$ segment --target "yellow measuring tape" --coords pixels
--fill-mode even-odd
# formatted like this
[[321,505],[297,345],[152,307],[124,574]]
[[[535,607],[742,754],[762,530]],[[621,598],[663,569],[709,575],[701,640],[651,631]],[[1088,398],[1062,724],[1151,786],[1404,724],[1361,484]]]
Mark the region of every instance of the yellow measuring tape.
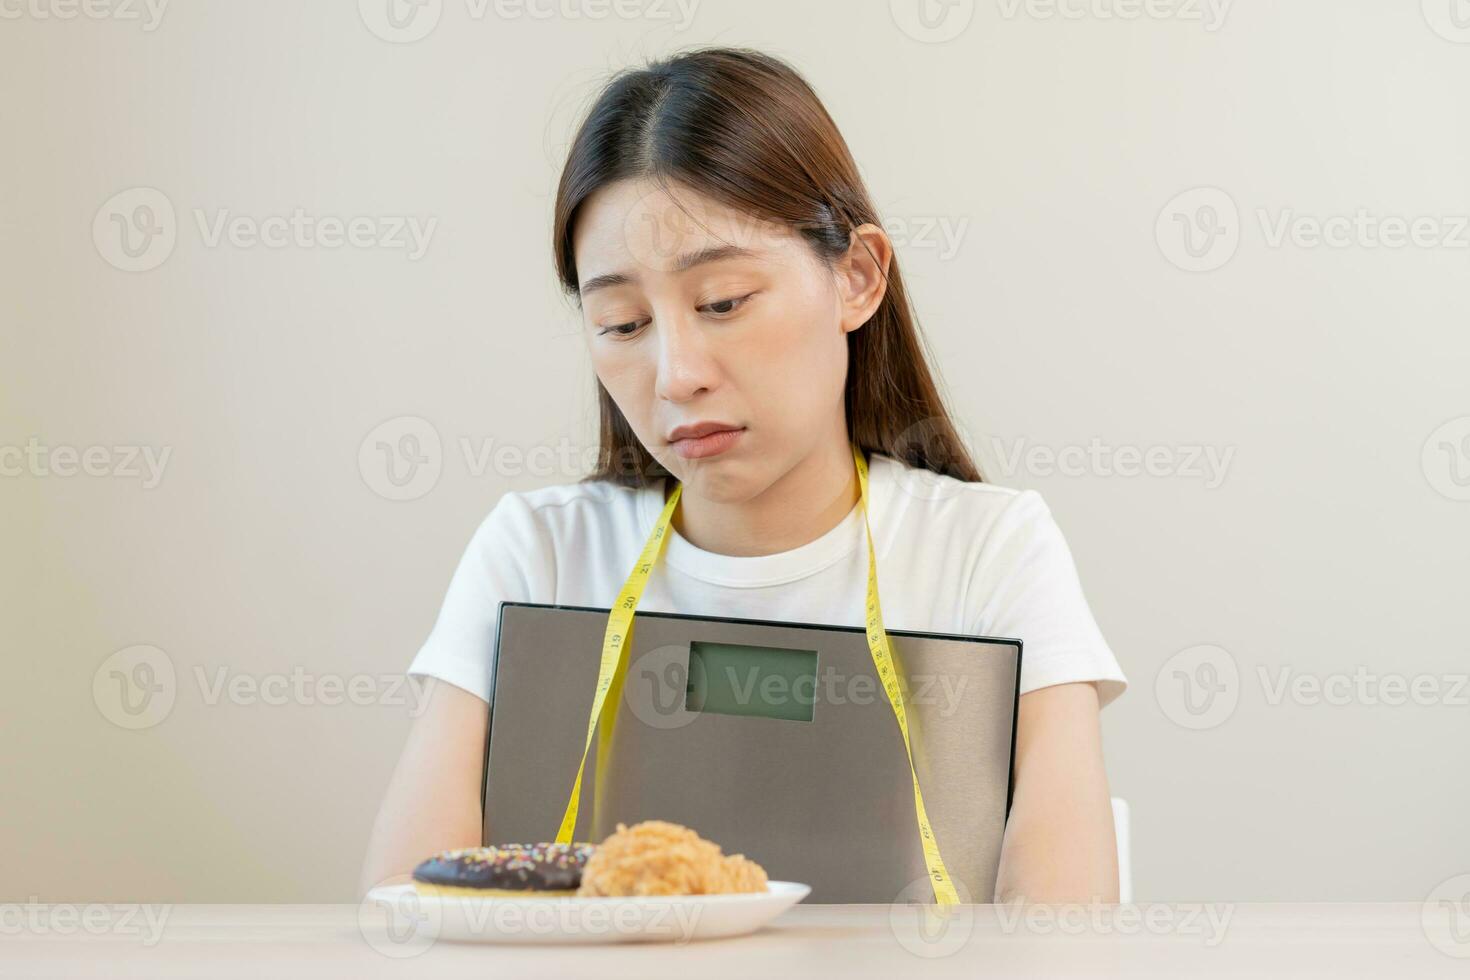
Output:
[[[610,690],[619,684],[627,669],[623,657],[636,608],[661,549],[683,488],[676,483],[634,568],[624,584],[610,613],[602,650],[599,673],[584,744],[572,791],[556,840],[560,843],[571,843],[577,819],[586,758]],[[875,667],[894,712],[904,742],[912,780],[916,815],[926,865],[938,905],[959,904],[959,899],[940,852],[926,812],[914,762],[904,701],[882,617],[879,602],[875,552],[868,517],[868,489],[867,466],[860,449],[855,443],[851,446],[858,476],[868,550],[868,573],[866,615],[866,638]]]

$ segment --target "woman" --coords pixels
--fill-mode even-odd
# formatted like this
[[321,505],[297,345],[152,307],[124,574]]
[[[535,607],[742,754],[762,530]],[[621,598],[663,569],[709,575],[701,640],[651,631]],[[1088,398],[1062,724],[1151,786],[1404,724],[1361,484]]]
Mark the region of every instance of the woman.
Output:
[[365,886],[406,871],[431,851],[480,843],[481,768],[497,605],[502,599],[606,607],[614,601],[676,481],[682,486],[671,529],[638,609],[861,626],[869,553],[852,445],[860,446],[869,470],[869,508],[887,628],[1018,637],[1025,642],[1017,730],[1015,789],[995,897],[1003,901],[1117,901],[1117,868],[1097,715],[1126,683],[1087,606],[1066,543],[1039,496],[985,485],[950,421],[929,369],[890,243],[843,139],[814,93],[792,68],[749,50],[705,48],[618,75],[603,91],[574,139],[558,190],[553,235],[558,277],[580,308],[599,387],[602,450],[598,471],[581,482],[505,494],[472,538],[448,590],[438,621],[409,671],[438,680],[408,740],[376,822],[364,871]]

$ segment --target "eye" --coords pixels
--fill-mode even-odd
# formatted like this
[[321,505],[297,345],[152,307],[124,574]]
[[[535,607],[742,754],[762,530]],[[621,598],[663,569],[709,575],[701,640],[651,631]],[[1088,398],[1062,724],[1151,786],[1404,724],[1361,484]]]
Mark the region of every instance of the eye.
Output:
[[[718,318],[728,317],[744,305],[754,296],[754,292],[743,295],[713,301],[696,307],[701,311]],[[598,336],[610,334],[617,338],[627,338],[633,336],[647,321],[642,320],[620,324],[616,324],[598,328]]]
[[718,300],[698,307],[717,316],[727,316],[746,303],[754,294],[752,293],[737,297]]
[[608,334],[610,333],[618,337],[627,337],[635,333],[642,324],[638,322],[631,322],[629,323],[619,324],[601,328],[598,332],[599,335]]

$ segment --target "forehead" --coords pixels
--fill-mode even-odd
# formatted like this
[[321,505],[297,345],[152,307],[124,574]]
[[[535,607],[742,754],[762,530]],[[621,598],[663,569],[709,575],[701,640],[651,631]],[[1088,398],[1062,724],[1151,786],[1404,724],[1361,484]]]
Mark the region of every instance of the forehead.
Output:
[[711,247],[734,245],[759,258],[783,257],[799,240],[788,226],[730,207],[682,184],[664,188],[646,179],[628,179],[609,184],[592,194],[580,208],[573,236],[573,249],[580,282],[612,273],[623,273],[635,278],[647,274],[671,274],[679,270],[679,258]]

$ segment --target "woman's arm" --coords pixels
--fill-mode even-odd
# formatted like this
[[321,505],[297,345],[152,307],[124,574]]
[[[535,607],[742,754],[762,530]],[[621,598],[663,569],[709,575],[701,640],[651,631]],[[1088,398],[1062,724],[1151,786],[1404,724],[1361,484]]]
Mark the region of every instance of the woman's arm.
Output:
[[1068,683],[1035,690],[1019,698],[1013,802],[1002,848],[995,898],[996,902],[1057,903],[1118,902],[1118,874],[1111,804],[1103,760],[1097,691],[1094,683]]
[[488,707],[484,700],[449,683],[427,679],[427,708],[414,722],[375,821],[361,875],[361,893],[391,877],[408,874],[421,860],[442,849],[480,845],[482,832],[481,793]]

